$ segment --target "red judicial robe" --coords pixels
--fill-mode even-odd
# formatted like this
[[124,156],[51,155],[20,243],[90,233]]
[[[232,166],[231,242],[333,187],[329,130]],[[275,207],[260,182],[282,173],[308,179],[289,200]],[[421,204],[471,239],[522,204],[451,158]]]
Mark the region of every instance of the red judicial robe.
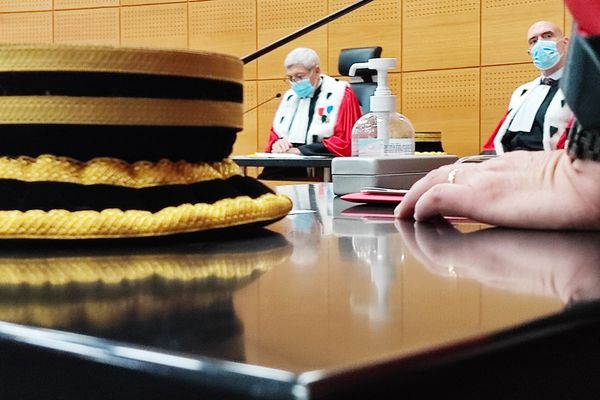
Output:
[[[328,152],[336,156],[351,156],[351,134],[354,124],[362,115],[359,103],[355,94],[346,82],[338,81],[324,75],[323,80],[315,107],[313,117],[309,127],[307,136],[308,140],[303,143],[297,140],[290,140],[292,136],[286,136],[287,132],[283,134],[277,130],[283,129],[284,124],[280,121],[291,114],[290,110],[295,109],[293,104],[286,108],[285,101],[298,101],[291,90],[284,95],[275,117],[273,126],[270,131],[269,138],[265,151],[271,152],[273,143],[281,137],[285,137],[293,143],[308,144],[312,142],[312,136],[316,136]],[[300,145],[298,149],[302,152],[304,146]],[[314,154],[314,151],[306,151],[310,154]],[[337,97],[335,91],[340,91]]]

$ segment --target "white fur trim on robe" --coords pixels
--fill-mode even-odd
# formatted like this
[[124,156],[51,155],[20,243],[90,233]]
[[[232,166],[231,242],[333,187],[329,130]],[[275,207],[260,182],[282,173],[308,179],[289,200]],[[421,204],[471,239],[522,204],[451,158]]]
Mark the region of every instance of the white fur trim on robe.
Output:
[[[305,144],[313,143],[313,136],[317,135],[319,143],[324,138],[332,136],[340,107],[347,85],[345,81],[338,81],[326,75],[322,75],[320,92],[315,105],[314,114],[309,128],[308,126],[309,109],[311,98],[299,98],[291,88],[285,93],[275,114],[273,125],[274,130],[280,138],[286,138],[290,143]],[[318,114],[321,108],[324,118]]]
[[[572,116],[572,112],[566,104],[565,98],[561,89],[559,88],[549,105],[545,115],[543,126],[543,147],[545,151],[556,149],[557,142]],[[509,111],[504,121],[500,127],[494,140],[494,146],[497,154],[504,154],[504,149],[502,140],[517,113],[521,108],[532,93],[535,97],[535,88],[541,85],[539,77],[534,80],[523,85],[516,89],[511,98],[509,106]],[[552,126],[558,129],[554,132],[550,132]],[[534,110],[537,113],[540,105]]]

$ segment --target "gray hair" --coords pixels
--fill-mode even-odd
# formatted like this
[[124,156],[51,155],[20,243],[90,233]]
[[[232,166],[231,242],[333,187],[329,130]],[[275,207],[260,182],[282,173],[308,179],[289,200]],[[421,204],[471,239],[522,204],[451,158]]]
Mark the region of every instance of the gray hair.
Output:
[[284,66],[286,69],[294,65],[300,64],[310,70],[320,64],[319,56],[315,51],[309,48],[296,48],[290,52],[287,56],[284,61]]

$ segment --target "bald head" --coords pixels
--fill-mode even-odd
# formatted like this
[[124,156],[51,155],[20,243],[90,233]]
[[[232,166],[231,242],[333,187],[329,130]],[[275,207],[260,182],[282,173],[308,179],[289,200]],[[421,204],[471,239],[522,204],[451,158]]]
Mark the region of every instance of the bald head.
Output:
[[[531,25],[527,32],[528,46],[528,53],[533,59],[534,63],[540,70],[541,68],[543,76],[548,76],[557,71],[564,66],[566,58],[564,55],[566,54],[568,43],[568,38],[564,36],[562,29],[552,22],[548,21],[538,21]],[[541,54],[539,46],[534,49],[534,47],[538,41],[550,42],[554,42],[556,46],[555,54],[557,50],[560,58],[554,63],[547,67],[543,64],[539,62],[540,58],[548,57],[548,55]],[[541,48],[548,48],[547,43]],[[532,54],[532,50],[535,50],[536,55]]]
[[552,40],[557,41],[563,39],[564,35],[562,29],[552,22],[548,21],[538,21],[531,25],[532,26],[528,29],[527,36],[528,42],[530,49],[539,39],[548,40]]

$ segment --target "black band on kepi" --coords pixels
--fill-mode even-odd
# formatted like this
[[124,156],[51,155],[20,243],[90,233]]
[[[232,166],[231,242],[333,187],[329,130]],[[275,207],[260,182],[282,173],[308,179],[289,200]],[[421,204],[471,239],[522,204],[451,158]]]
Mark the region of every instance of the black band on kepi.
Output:
[[273,191],[250,177],[236,175],[226,179],[217,179],[190,184],[163,185],[140,188],[134,188],[112,185],[86,185],[58,182],[27,182],[11,179],[0,179],[0,210],[13,210],[26,211],[32,209],[37,209],[47,211],[54,209],[62,209],[70,211],[91,210],[99,211],[110,208],[143,210],[152,212],[156,212],[167,207],[175,207],[184,203],[199,203],[212,204],[224,198],[236,198],[240,196],[247,196],[253,199]]
[[241,83],[222,80],[175,76],[140,74],[129,74],[102,72],[69,72],[49,71],[39,72],[0,72],[0,96],[36,96],[40,95],[65,96],[112,97],[133,97],[187,99],[199,99],[223,101],[242,102],[243,87]]
[[111,157],[129,162],[142,161],[157,161],[165,158],[173,161],[186,160],[192,162],[214,162],[222,160],[230,155],[237,135],[237,129],[225,127],[206,126],[208,127],[139,126],[43,124],[21,124],[4,127],[12,134],[3,136],[0,145],[0,154],[13,157],[23,156],[36,157],[46,154],[53,154],[85,161],[100,157]]

